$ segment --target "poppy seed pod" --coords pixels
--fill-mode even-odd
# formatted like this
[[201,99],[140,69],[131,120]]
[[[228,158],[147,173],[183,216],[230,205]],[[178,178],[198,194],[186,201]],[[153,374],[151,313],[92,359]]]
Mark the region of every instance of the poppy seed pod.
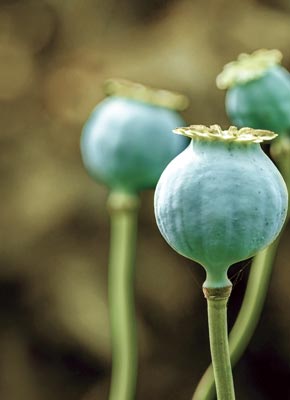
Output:
[[238,127],[248,126],[259,129],[268,129],[283,134],[290,130],[290,73],[280,65],[282,54],[277,50],[259,50],[250,55],[246,54],[241,54],[236,61],[230,63],[225,66],[223,71],[217,78],[217,86],[221,89],[227,89],[226,100],[226,111],[231,121]]
[[265,140],[270,140],[277,136],[273,132],[243,128],[239,130],[234,126],[223,132],[217,124],[210,127],[195,125],[185,128],[175,129],[175,133],[189,136],[192,140],[189,146],[169,164],[162,174],[156,188],[155,197],[155,213],[158,226],[162,234],[172,248],[182,255],[199,263],[206,269],[207,277],[204,288],[221,288],[231,285],[226,275],[230,265],[250,257],[274,241],[281,229],[286,217],[288,196],[286,186],[277,168],[262,150],[259,143]]
[[181,124],[183,120],[177,111],[186,108],[187,100],[183,95],[163,90],[154,89],[122,80],[111,80],[106,83],[105,91],[109,96],[95,108],[84,127],[81,138],[81,150],[83,161],[89,173],[95,180],[103,182],[112,189],[134,193],[147,188],[154,188],[163,170],[170,161],[188,145],[188,141],[184,138],[171,138],[171,130]]

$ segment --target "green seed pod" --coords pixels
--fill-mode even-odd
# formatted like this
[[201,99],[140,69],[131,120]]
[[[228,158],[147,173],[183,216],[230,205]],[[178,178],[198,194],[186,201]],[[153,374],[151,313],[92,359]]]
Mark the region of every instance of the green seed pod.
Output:
[[96,107],[84,127],[81,138],[81,150],[83,161],[89,173],[95,180],[103,182],[113,189],[125,192],[136,192],[149,188],[154,188],[163,170],[170,161],[188,145],[188,140],[184,138],[172,138],[171,130],[184,121],[176,110],[184,109],[187,105],[187,99],[182,95],[162,90],[153,89],[126,81],[109,80],[106,85],[106,92],[110,96]]
[[217,78],[217,84],[220,89],[228,89],[226,96],[226,111],[231,121],[238,127],[248,126],[259,129],[266,129],[281,133],[284,133],[290,130],[290,73],[279,64],[282,58],[282,54],[277,50],[259,50],[250,55],[241,54],[236,61],[230,63],[225,66],[223,71]]
[[199,263],[206,269],[207,277],[204,287],[211,288],[227,287],[230,283],[226,275],[230,265],[250,257],[274,241],[280,231],[286,216],[288,195],[284,181],[276,167],[262,150],[259,143],[265,140],[270,140],[276,136],[273,132],[243,128],[239,130],[235,127],[231,127],[226,131],[222,131],[218,125],[214,125],[209,128],[199,125],[176,129],[174,132],[192,137],[191,144],[166,167],[158,183],[155,194],[155,213],[158,227],[170,246],[182,255]]

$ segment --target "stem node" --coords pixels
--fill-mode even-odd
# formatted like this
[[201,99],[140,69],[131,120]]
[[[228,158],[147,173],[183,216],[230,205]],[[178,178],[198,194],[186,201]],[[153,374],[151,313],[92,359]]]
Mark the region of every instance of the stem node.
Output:
[[228,341],[227,320],[227,303],[231,292],[232,286],[225,286],[227,287],[215,288],[207,288],[203,287],[204,294],[207,300],[208,310],[208,320],[211,356],[215,380],[217,395],[217,400],[234,400],[235,398],[234,388],[230,358]]

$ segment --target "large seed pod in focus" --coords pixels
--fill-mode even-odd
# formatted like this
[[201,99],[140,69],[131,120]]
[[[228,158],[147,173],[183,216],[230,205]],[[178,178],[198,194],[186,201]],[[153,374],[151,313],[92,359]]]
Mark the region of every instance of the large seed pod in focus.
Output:
[[207,277],[205,287],[215,288],[229,286],[227,272],[230,265],[250,257],[270,244],[279,234],[286,217],[288,196],[286,186],[277,168],[262,150],[259,143],[265,140],[270,140],[276,136],[273,132],[232,127],[223,132],[219,126],[215,125],[209,128],[202,126],[192,126],[174,131],[192,137],[190,145],[168,165],[162,174],[156,188],[155,197],[155,213],[158,226],[165,239],[178,253],[199,263],[206,269]]

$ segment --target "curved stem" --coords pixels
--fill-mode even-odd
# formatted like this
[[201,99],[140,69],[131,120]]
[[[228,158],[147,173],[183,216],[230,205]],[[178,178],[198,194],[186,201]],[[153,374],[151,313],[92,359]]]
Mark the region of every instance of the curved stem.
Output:
[[[234,400],[235,398],[233,380],[228,343],[227,320],[227,304],[230,293],[231,286],[230,288],[213,289],[214,295],[212,293],[212,289],[206,289],[205,294],[207,299],[208,309],[208,319],[209,329],[210,345],[213,368],[214,375],[218,400]],[[225,292],[225,289],[230,289]]]
[[137,217],[139,202],[138,196],[130,194],[113,192],[110,196],[108,201],[108,205],[111,217],[111,238],[109,268],[108,288],[110,315],[111,332],[112,350],[112,373],[109,400],[134,400],[136,387],[137,373],[137,341],[135,315],[134,298],[135,258],[136,237],[137,225]]

